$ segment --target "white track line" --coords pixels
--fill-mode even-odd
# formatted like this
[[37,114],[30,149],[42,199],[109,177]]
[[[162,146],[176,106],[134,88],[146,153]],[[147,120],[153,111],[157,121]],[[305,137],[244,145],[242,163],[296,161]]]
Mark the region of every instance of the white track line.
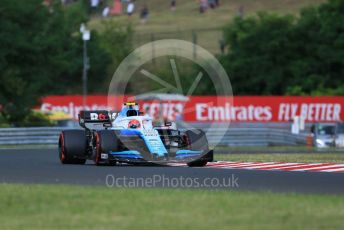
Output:
[[[217,162],[209,162],[206,167],[209,168],[235,169],[259,170],[272,171],[270,170],[281,171],[292,171],[299,172],[303,171],[318,172],[344,172],[344,164],[317,163],[293,163],[271,162],[247,162],[219,161]],[[170,166],[186,167],[186,163],[171,163]]]
[[[286,166],[276,167],[275,167],[267,170],[288,170],[288,171],[293,169],[294,168],[310,166],[311,164],[295,163],[294,163],[295,165]],[[314,163],[313,165],[318,165],[318,163]]]
[[254,162],[250,163],[242,163],[227,165],[223,165],[219,166],[215,165],[209,167],[218,168],[244,168],[257,166],[261,166],[269,164],[272,164],[270,163],[261,163]]
[[285,165],[281,164],[282,165],[279,165],[275,164],[277,165],[268,166],[261,168],[258,169],[260,170],[276,170],[285,168],[289,168],[295,166],[299,166],[303,164],[299,163],[285,163]]
[[260,166],[247,167],[250,169],[256,169],[275,168],[287,166],[293,166],[296,164],[294,163],[278,163],[276,164],[272,164]]
[[[222,166],[235,165],[242,164],[245,162],[234,162],[220,163],[214,163],[210,162],[206,165],[211,166]],[[250,162],[246,162],[245,164],[252,163]]]
[[335,168],[337,169],[338,168],[343,170],[344,168],[344,164],[334,164],[332,165],[321,166],[302,169],[290,170],[293,171],[304,171],[317,170],[322,171],[327,169],[329,170]]
[[335,169],[323,170],[323,172],[333,172],[342,171],[343,173],[344,169],[344,168],[337,168],[339,169]]

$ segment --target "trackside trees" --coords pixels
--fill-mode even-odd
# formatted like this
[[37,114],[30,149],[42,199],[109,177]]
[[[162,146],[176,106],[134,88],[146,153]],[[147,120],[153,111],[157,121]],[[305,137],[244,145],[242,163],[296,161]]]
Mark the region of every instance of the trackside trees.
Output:
[[[81,23],[88,21],[87,13],[81,1],[65,6],[59,1],[53,1],[51,6],[44,5],[42,0],[0,0],[0,101],[2,117],[10,123],[22,121],[31,113],[31,108],[38,103],[39,98],[48,94],[66,94],[71,93],[76,94],[81,93],[82,59],[82,43],[79,28]],[[113,55],[103,43],[102,34],[92,30],[92,40],[89,44],[90,69],[89,74],[89,92],[101,92],[103,83],[107,78],[108,65],[112,64]]]
[[262,95],[301,95],[305,94],[318,95],[344,95],[344,22],[344,0],[331,0],[317,7],[306,8],[302,10],[299,17],[289,15],[283,16],[266,13],[259,13],[254,17],[249,17],[245,19],[237,18],[225,28],[225,41],[229,48],[229,52],[220,58],[227,71],[231,73],[231,80],[235,94]]

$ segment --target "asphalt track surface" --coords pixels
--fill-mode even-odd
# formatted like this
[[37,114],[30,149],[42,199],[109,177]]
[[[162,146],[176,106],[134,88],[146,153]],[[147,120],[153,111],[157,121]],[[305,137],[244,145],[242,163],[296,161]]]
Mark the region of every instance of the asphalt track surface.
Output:
[[275,171],[268,171],[237,169],[199,168],[177,167],[160,166],[155,167],[149,166],[96,166],[90,161],[85,165],[62,165],[59,161],[56,149],[2,149],[0,152],[0,183],[72,184],[75,185],[92,185],[114,187],[157,187],[172,188],[176,187],[183,188],[203,188],[220,189],[258,191],[286,192],[309,193],[344,194],[344,173],[293,172]]

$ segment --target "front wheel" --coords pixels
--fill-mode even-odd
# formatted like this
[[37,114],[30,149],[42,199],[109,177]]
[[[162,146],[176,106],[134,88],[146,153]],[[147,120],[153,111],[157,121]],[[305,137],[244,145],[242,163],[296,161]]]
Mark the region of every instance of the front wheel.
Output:
[[113,166],[117,164],[117,162],[109,159],[105,160],[101,158],[102,153],[110,154],[109,153],[109,152],[114,151],[118,151],[119,147],[119,142],[117,137],[115,131],[111,130],[101,130],[96,133],[96,152],[94,161],[97,166],[102,165],[104,165]]
[[203,167],[207,165],[208,161],[204,160],[199,160],[201,161],[195,161],[189,162],[186,164],[190,167]]
[[209,148],[207,139],[205,134],[202,130],[196,129],[194,130],[187,130],[185,133],[189,149],[199,151],[203,151],[203,155],[198,159],[194,159],[186,164],[190,167],[205,167],[208,162],[213,160],[212,157],[212,151],[209,151]]

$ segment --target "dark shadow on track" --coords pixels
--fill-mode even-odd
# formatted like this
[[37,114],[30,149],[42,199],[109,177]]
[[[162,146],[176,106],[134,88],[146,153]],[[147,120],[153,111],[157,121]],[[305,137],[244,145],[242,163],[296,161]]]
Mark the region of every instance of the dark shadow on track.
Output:
[[[97,167],[91,161],[84,165],[63,165],[59,162],[57,150],[51,149],[37,149],[19,150],[12,149],[8,150],[0,150],[0,183],[24,183],[88,185],[107,186],[107,178],[116,179],[137,180],[139,177],[143,180],[152,180],[157,179],[154,184],[149,183],[147,186],[140,184],[139,187],[194,188],[202,188],[259,191],[288,192],[342,194],[344,193],[344,174],[334,173],[285,172],[277,171],[267,171],[232,169],[198,168],[178,167],[134,166],[126,165]],[[117,187],[127,187],[125,181],[121,180],[122,184],[116,184]],[[174,180],[180,182],[176,184],[168,183]],[[231,179],[232,183],[227,183]],[[235,178],[236,183],[232,182]],[[184,180],[184,184],[180,183]]]

